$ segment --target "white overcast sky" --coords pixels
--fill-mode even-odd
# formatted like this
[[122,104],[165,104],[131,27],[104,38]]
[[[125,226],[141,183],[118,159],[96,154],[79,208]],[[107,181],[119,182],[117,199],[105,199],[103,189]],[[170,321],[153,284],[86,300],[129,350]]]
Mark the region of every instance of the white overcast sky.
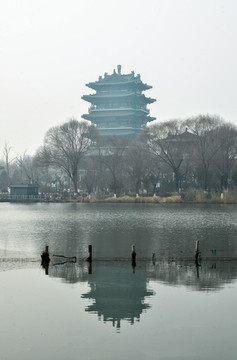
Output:
[[49,128],[62,123],[72,117],[80,119],[82,114],[87,112],[89,104],[81,99],[82,94],[94,93],[84,85],[97,79],[106,72],[112,73],[117,64],[122,64],[122,73],[138,72],[144,82],[154,87],[145,94],[158,100],[149,106],[151,115],[160,121],[202,114],[218,114],[227,121],[237,124],[237,0],[68,0],[0,0],[0,158],[5,143],[12,147],[11,154],[22,154],[26,150],[28,154],[34,154],[37,148],[43,144],[44,135]]

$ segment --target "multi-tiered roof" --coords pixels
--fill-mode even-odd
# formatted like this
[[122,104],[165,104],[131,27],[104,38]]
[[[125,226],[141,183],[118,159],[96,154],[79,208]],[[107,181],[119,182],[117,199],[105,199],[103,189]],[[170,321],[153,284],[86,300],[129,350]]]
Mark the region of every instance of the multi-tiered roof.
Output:
[[102,136],[111,136],[113,135],[133,138],[139,133],[146,123],[156,119],[149,116],[149,110],[146,105],[152,103],[157,100],[145,96],[142,92],[153,87],[142,82],[139,74],[135,76],[134,72],[127,74],[121,74],[121,66],[117,65],[117,72],[114,70],[113,74],[109,75],[105,72],[104,77],[100,76],[98,81],[88,83],[85,85],[96,91],[96,93],[82,96],[82,99],[91,103],[88,114],[83,114],[82,117],[97,125],[98,129]]

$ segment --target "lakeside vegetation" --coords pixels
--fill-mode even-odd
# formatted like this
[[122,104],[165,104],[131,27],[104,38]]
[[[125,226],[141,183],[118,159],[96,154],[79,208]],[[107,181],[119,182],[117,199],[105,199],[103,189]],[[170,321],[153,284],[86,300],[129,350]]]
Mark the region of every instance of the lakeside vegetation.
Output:
[[156,203],[177,203],[181,202],[204,203],[237,203],[237,130],[235,126],[226,122],[218,116],[201,115],[187,119],[181,120],[177,119],[164,122],[148,124],[134,140],[118,137],[101,138],[97,128],[89,122],[72,119],[61,125],[49,129],[45,136],[44,143],[37,151],[34,156],[30,156],[25,153],[11,159],[11,147],[6,143],[0,165],[0,190],[2,194],[8,194],[10,185],[39,183],[40,199],[47,201],[68,201]]
[[226,192],[221,194],[213,193],[208,194],[200,190],[193,192],[192,197],[187,197],[186,193],[179,195],[172,195],[163,197],[155,195],[151,196],[131,196],[125,195],[117,197],[118,196],[108,196],[110,197],[102,196],[74,196],[70,197],[65,201],[72,202],[103,203],[141,203],[164,204],[169,204],[180,203],[185,204],[185,203],[208,204],[237,204],[237,192]]

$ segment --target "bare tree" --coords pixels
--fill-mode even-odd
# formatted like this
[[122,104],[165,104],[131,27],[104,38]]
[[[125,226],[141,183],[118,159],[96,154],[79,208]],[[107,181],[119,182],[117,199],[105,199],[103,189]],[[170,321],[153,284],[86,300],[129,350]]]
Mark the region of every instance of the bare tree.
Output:
[[231,177],[232,173],[236,166],[237,162],[237,129],[234,125],[226,123],[219,127],[215,132],[216,142],[222,145],[220,150],[217,154],[214,159],[213,166],[216,176],[219,180],[220,184],[220,190],[222,191],[228,188],[228,186],[231,181]]
[[204,190],[208,190],[209,184],[209,178],[210,168],[215,158],[222,147],[225,139],[222,139],[216,135],[219,127],[224,123],[222,119],[218,116],[200,115],[186,120],[185,124],[194,135],[196,135],[197,143],[197,151],[195,152],[196,158],[195,160],[196,164],[200,166],[201,172],[203,175],[202,187],[203,185]]
[[143,142],[139,141],[139,137],[138,139],[134,140],[128,148],[126,152],[125,159],[125,172],[127,173],[129,181],[132,185],[132,189],[138,194],[140,189],[146,184],[146,189],[147,191],[148,179],[150,179],[152,171],[151,170],[152,164],[152,160],[151,156]]
[[38,171],[37,164],[35,160],[34,156],[26,155],[26,150],[22,155],[18,155],[16,158],[16,163],[19,169],[20,175],[21,183],[27,182],[28,183],[34,183],[37,181],[38,175]]
[[119,194],[123,186],[124,164],[125,157],[124,159],[125,152],[130,141],[125,138],[119,138],[115,136],[112,136],[105,140],[104,145],[102,142],[102,149],[100,149],[100,161],[103,165],[104,171],[106,175],[104,178],[106,182],[105,187],[109,187],[114,194]]
[[67,122],[59,126],[49,129],[45,136],[44,145],[38,152],[37,156],[41,163],[45,165],[50,165],[54,167],[59,168],[67,174],[73,183],[74,191],[78,192],[78,179],[79,165],[83,157],[95,139],[97,134],[96,128],[87,121],[77,121],[76,119],[72,119]]
[[10,165],[15,159],[16,158],[12,158],[10,161],[10,155],[11,147],[6,143],[5,142],[3,153],[4,160],[6,168],[6,172],[8,180],[7,179],[8,183],[8,187],[10,184]]
[[187,171],[187,164],[191,157],[191,155],[195,141],[195,136],[187,131],[184,126],[183,122],[179,120],[171,120],[166,122],[155,124],[146,128],[143,135],[143,140],[145,140],[148,148],[151,153],[158,161],[158,168],[161,162],[170,168],[174,174],[176,191],[181,188],[182,180]]

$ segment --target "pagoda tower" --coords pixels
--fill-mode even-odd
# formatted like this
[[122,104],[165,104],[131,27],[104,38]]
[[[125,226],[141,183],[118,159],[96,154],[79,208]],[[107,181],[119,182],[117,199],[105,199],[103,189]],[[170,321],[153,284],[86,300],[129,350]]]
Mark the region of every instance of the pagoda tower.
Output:
[[106,72],[103,77],[99,77],[98,81],[88,83],[86,86],[96,91],[96,93],[82,96],[82,99],[91,103],[88,114],[83,114],[82,118],[88,120],[97,125],[98,130],[103,137],[116,136],[132,139],[140,132],[147,122],[157,119],[149,116],[149,110],[146,105],[152,103],[157,100],[145,96],[142,92],[152,88],[152,86],[146,84],[141,81],[139,73],[135,76],[133,71],[129,74],[121,74],[121,66],[117,65],[117,73],[114,69],[113,74],[109,75]]

